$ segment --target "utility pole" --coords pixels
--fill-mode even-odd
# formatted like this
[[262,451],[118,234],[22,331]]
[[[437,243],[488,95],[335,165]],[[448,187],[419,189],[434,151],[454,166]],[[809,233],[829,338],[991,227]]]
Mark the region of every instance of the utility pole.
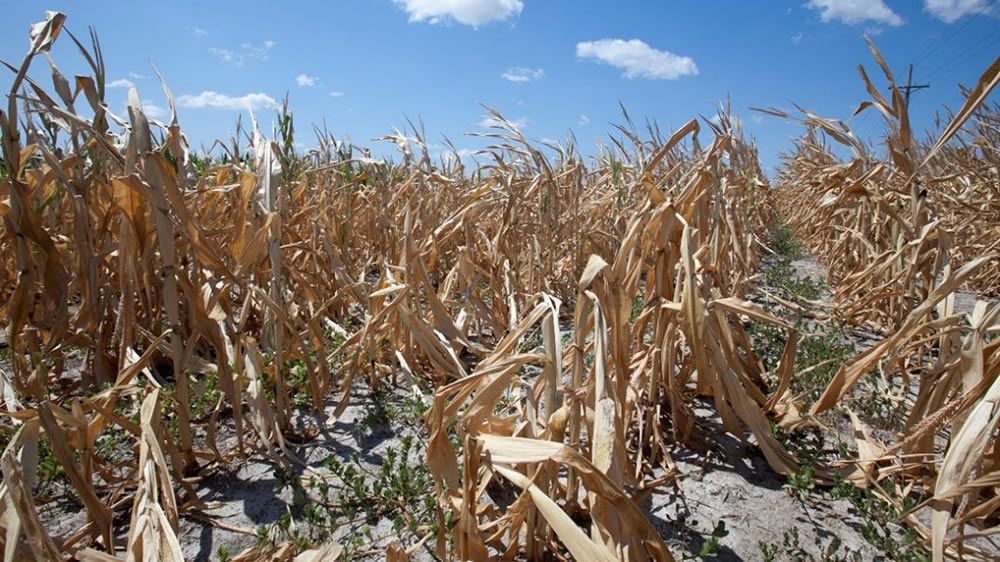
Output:
[[899,88],[905,92],[905,99],[907,107],[909,107],[910,95],[912,91],[929,88],[929,84],[924,84],[912,85],[912,77],[913,65],[912,63],[908,65],[907,83],[905,87]]

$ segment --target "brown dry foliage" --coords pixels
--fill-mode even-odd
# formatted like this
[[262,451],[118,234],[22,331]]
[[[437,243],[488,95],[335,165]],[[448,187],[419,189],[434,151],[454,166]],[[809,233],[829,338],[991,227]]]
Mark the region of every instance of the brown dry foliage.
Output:
[[[885,157],[880,159],[843,122],[821,118],[801,109],[800,122],[808,128],[793,153],[786,156],[774,199],[777,207],[812,254],[823,261],[835,286],[835,314],[850,323],[867,326],[885,338],[845,363],[811,411],[813,415],[836,406],[865,374],[875,370],[895,391],[894,397],[906,410],[906,422],[894,445],[863,460],[876,460],[873,480],[902,475],[906,491],[923,490],[930,498],[905,518],[931,545],[934,560],[963,555],[968,559],[992,557],[966,544],[968,522],[981,529],[973,534],[995,533],[998,499],[989,476],[997,470],[996,416],[997,382],[1000,371],[1000,342],[997,338],[1000,304],[979,301],[970,314],[955,313],[956,292],[964,290],[997,297],[1000,287],[1000,156],[997,152],[999,107],[985,101],[1000,80],[1000,58],[987,69],[973,89],[962,89],[968,101],[950,117],[938,136],[922,143],[913,138],[905,100],[876,47],[868,43],[891,88],[891,99],[884,99],[860,65],[858,69],[871,97],[859,105],[854,114],[876,110],[885,121]],[[825,137],[846,147],[853,157],[840,162],[822,142]],[[931,509],[931,529],[923,525],[917,515],[922,508]],[[762,110],[775,116],[790,117],[782,111]]]
[[[672,560],[670,552],[628,493],[648,483],[654,466],[673,470],[666,444],[707,440],[694,429],[693,399],[709,397],[727,431],[745,441],[751,433],[774,472],[797,472],[799,463],[772,435],[771,423],[802,423],[788,390],[797,338],[791,336],[772,392],[742,320],[752,318],[791,328],[746,300],[773,206],[754,148],[724,109],[707,146],[697,120],[665,138],[651,125],[644,141],[627,116],[619,139],[589,168],[573,147],[560,147],[553,162],[499,115],[488,164],[468,173],[456,158],[435,168],[421,137],[386,136],[406,149],[401,165],[344,156],[321,134],[319,149],[293,163],[253,126],[243,147],[238,134],[225,148],[230,159],[198,174],[173,108],[167,124],[146,119],[135,90],[129,92],[128,120],[117,118],[103,104],[105,74],[97,37],[86,47],[71,36],[94,73],[67,81],[52,63],[54,98],[24,72],[63,32],[64,15],[51,13],[33,29],[31,51],[15,72],[7,109],[0,114],[5,171],[0,185],[2,318],[11,350],[11,373],[2,373],[4,413],[19,428],[1,458],[4,558],[179,559],[178,518],[200,506],[191,477],[209,463],[226,464],[256,452],[289,463],[285,439],[293,435],[290,380],[280,367],[289,358],[303,362],[313,410],[332,399],[343,413],[358,377],[375,387],[411,380],[432,394],[427,462],[437,480],[439,556],[473,560],[507,555],[537,558],[550,549],[581,559]],[[962,231],[996,203],[996,165],[973,168],[960,149],[937,147],[920,163],[896,91],[893,102],[875,101],[896,127],[891,162],[876,163],[864,153],[853,164],[835,164],[813,143],[804,143],[783,176],[778,201],[813,250],[841,274],[837,303],[853,321],[878,320],[888,330],[886,340],[847,365],[813,411],[829,408],[872,363],[890,357],[900,372],[927,366],[904,451],[926,453],[921,465],[934,469],[935,444],[918,422],[943,410],[958,436],[931,477],[890,457],[847,474],[861,484],[894,465],[935,490],[935,533],[941,516],[986,519],[992,512],[992,429],[998,367],[997,342],[987,340],[999,310],[980,307],[967,327],[949,312],[948,298],[966,281],[996,288],[996,263],[981,249],[996,241],[959,242]],[[71,537],[50,537],[30,496],[40,438],[47,440],[88,514],[88,523]],[[223,395],[208,418],[192,418],[189,385],[208,373],[217,376]],[[110,426],[134,436],[137,459],[103,459],[94,440]],[[994,195],[984,207],[947,206],[948,197],[914,197],[935,184],[958,200],[990,173]],[[508,509],[499,509],[486,490],[494,479],[522,491]],[[804,188],[830,202],[810,217],[790,212]],[[125,395],[142,402],[139,425],[114,413],[114,405]],[[294,544],[247,552],[240,559],[292,559]],[[230,416],[238,440],[225,446],[216,439],[220,415]],[[177,435],[160,423],[161,395],[177,409]],[[111,524],[130,513],[128,544],[113,544]],[[86,359],[79,372],[66,371],[68,349],[83,349]],[[173,371],[177,387],[159,390],[153,368]],[[326,353],[329,330],[346,336],[337,352]],[[526,336],[538,328],[541,347],[523,351]],[[43,117],[58,134],[38,135]]]

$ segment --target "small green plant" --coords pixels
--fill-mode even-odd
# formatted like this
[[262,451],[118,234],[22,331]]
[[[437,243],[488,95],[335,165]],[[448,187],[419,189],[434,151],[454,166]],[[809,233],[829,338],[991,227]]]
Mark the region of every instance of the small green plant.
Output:
[[371,393],[371,401],[365,410],[364,416],[357,421],[352,430],[355,439],[360,441],[365,436],[370,435],[389,424],[394,419],[390,411],[392,407],[387,404],[390,398],[388,391],[381,387],[374,389]]
[[282,185],[291,186],[294,180],[300,176],[305,170],[305,162],[296,153],[294,135],[295,131],[293,116],[286,96],[277,115],[278,137],[278,160],[280,164]]
[[644,308],[644,295],[641,290],[634,299],[632,304],[629,322],[630,323],[634,322],[641,314]]
[[793,378],[791,386],[795,393],[808,393],[806,403],[810,405],[819,398],[836,373],[845,362],[856,353],[855,348],[844,335],[841,327],[837,326],[824,334],[806,336],[799,343],[798,354],[796,364],[797,370],[813,369],[801,376]]
[[815,300],[821,298],[824,288],[823,284],[806,277],[797,274],[789,259],[780,256],[780,259],[769,266],[765,274],[765,279],[768,285],[782,290],[793,298],[808,300]]
[[[840,562],[844,561],[855,562],[860,562],[863,560],[860,552],[851,550],[847,547],[843,545],[842,540],[835,535],[823,551],[822,549],[820,562]],[[844,551],[842,554],[839,550],[843,547]]]
[[193,393],[190,406],[191,415],[193,419],[203,418],[209,415],[214,407],[222,396],[222,392],[218,387],[218,375],[215,373],[210,373],[202,376],[201,380],[195,383],[202,387],[202,391]]
[[[386,450],[380,465],[371,469],[356,452],[346,459],[334,454],[327,457],[322,464],[329,475],[311,475],[305,479],[291,468],[275,467],[275,491],[292,490],[293,505],[300,509],[307,531],[292,538],[317,542],[328,539],[335,530],[343,526],[388,519],[392,521],[392,531],[395,536],[414,535],[419,532],[425,533],[436,525],[436,500],[427,491],[433,488],[433,480],[423,460],[427,445],[423,431],[402,436],[397,447]],[[371,429],[383,424],[398,423],[409,426],[419,425],[428,407],[418,396],[397,400],[385,391],[375,391],[372,406],[356,426]],[[353,533],[344,546],[346,554],[360,549],[363,545],[374,542],[370,528],[366,524],[361,533]],[[286,533],[280,518],[276,523],[278,533]]]
[[[65,477],[65,470],[63,465],[55,455],[52,450],[49,440],[46,438],[39,440],[37,477],[36,486],[39,491],[38,495],[44,497],[50,494],[54,485],[58,482],[64,481]],[[77,453],[73,451],[74,455]]]
[[611,176],[612,183],[616,186],[620,186],[622,179],[622,175],[624,168],[623,162],[616,159],[613,153],[609,155],[609,167],[612,177]]
[[806,497],[812,492],[815,486],[814,481],[815,471],[812,465],[803,463],[797,472],[788,476],[787,480],[783,487],[793,495],[800,501],[805,501]]
[[791,228],[778,217],[773,224],[770,230],[770,245],[777,255],[777,259],[768,268],[765,274],[765,279],[768,285],[782,290],[793,298],[808,300],[815,300],[820,298],[824,289],[823,284],[806,277],[797,275],[791,262],[804,258],[806,254],[801,244],[795,236]]
[[224,545],[220,545],[217,550],[217,554],[218,562],[227,562],[230,558],[230,553],[228,548]]
[[[861,533],[866,541],[884,553],[891,559],[898,562],[926,562],[930,560],[929,552],[918,542],[919,536],[913,529],[902,530],[899,524],[901,515],[895,506],[884,500],[872,491],[859,488],[838,477],[827,495],[831,499],[847,499],[858,512],[862,522]],[[896,485],[890,478],[880,483],[886,493],[892,496],[897,494]],[[904,512],[912,508],[925,498],[904,497],[902,504]]]
[[304,361],[298,360],[286,361],[286,368],[288,375],[286,382],[291,388],[292,392],[292,402],[295,407],[302,408],[307,408],[311,406],[311,401],[308,374],[308,370]]
[[785,329],[774,324],[757,320],[753,320],[750,325],[749,333],[754,352],[763,364],[765,371],[774,372],[780,361],[787,339],[787,335]]
[[780,216],[775,218],[770,230],[770,246],[777,254],[789,260],[796,260],[804,257],[805,253],[801,243],[797,238],[789,225],[780,217]]
[[782,547],[788,558],[794,560],[804,561],[811,558],[801,545],[798,528],[794,527],[789,531],[783,531]]
[[682,560],[690,560],[712,558],[718,557],[721,539],[729,535],[729,531],[726,528],[725,522],[720,520],[716,524],[710,536],[701,545],[698,553],[693,556],[685,556]]
[[262,546],[269,543],[273,543],[271,536],[271,530],[269,526],[265,525],[262,525],[256,528],[256,537],[258,542],[258,546]]
[[775,544],[762,541],[758,541],[758,547],[762,556],[762,560],[765,562],[776,562],[779,550],[779,546]]
[[821,297],[823,290],[823,285],[806,277],[800,277],[796,276],[785,283],[784,288],[791,297],[806,300],[816,300]]
[[[805,394],[806,405],[810,405],[819,398],[838,370],[856,351],[854,346],[845,335],[842,327],[836,326],[822,334],[807,334],[799,340],[795,366],[796,376],[791,379],[790,388],[795,395]],[[761,361],[766,371],[773,373],[778,366],[788,338],[784,328],[760,321],[752,321],[749,332],[754,352]],[[801,332],[807,329],[802,317],[795,321],[795,328]]]

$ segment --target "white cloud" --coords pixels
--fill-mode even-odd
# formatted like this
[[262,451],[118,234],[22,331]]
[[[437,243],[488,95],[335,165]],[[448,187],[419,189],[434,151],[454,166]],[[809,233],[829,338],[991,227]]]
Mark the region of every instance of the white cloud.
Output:
[[463,148],[456,151],[446,150],[439,150],[437,157],[441,160],[443,160],[446,165],[451,166],[457,165],[456,158],[456,152],[459,160],[465,161],[470,159],[474,159],[478,152],[477,150]]
[[107,88],[131,88],[135,86],[133,82],[127,79],[117,79],[108,84],[107,83]]
[[583,114],[582,114],[578,122],[578,126],[585,126],[589,124],[591,120],[590,119],[587,115]]
[[237,97],[230,96],[212,91],[204,91],[196,95],[185,94],[178,97],[176,102],[182,107],[232,110],[255,109],[272,109],[278,106],[275,99],[263,93],[252,93]]
[[903,25],[903,20],[885,4],[884,0],[810,0],[804,7],[820,11],[820,17],[822,21],[827,22],[837,20],[847,24],[855,24],[867,21],[873,21],[895,26]]
[[514,82],[527,82],[540,79],[544,77],[544,69],[541,68],[533,69],[525,67],[514,67],[501,74],[501,78]]
[[268,60],[270,51],[275,46],[275,42],[270,40],[265,40],[260,47],[248,42],[241,43],[241,48],[244,53],[251,58],[263,61]]
[[274,41],[266,40],[260,45],[255,45],[249,42],[242,43],[239,51],[224,48],[214,47],[209,48],[209,52],[223,62],[229,63],[238,68],[244,66],[246,59],[265,61],[269,59],[270,52],[276,44]]
[[688,75],[697,75],[698,69],[693,58],[655,49],[640,40],[604,39],[597,41],[581,42],[577,44],[576,55],[580,58],[595,58],[623,70],[625,78],[674,79]]
[[133,72],[129,72],[128,75],[131,78],[137,80],[144,80],[148,78],[148,76],[139,73]]
[[989,13],[991,9],[989,0],[924,0],[924,8],[935,17],[947,23],[953,23],[967,14],[972,13]]
[[318,77],[308,75],[303,73],[296,77],[296,83],[301,87],[311,87],[315,86],[318,79]]
[[155,119],[161,119],[167,117],[167,110],[151,101],[152,100],[142,100],[141,104],[143,112],[147,117]]
[[797,33],[791,38],[791,42],[796,45],[800,43],[804,36],[803,32],[802,33],[801,31]]
[[200,36],[204,36],[208,34],[207,30],[204,29],[199,27],[195,27],[193,30],[194,34]]
[[330,94],[331,97],[339,98],[344,96],[344,92],[342,91],[331,91]]
[[209,48],[209,52],[224,62],[232,62],[238,66],[242,66],[242,57],[238,57],[237,54],[230,50],[221,48],[212,47]]
[[495,21],[502,21],[519,15],[523,9],[523,2],[519,0],[392,0],[408,13],[411,22],[427,21],[432,24],[437,24],[444,20],[452,19],[460,23],[475,27]]
[[757,113],[752,113],[750,117],[753,122],[759,124],[763,123],[764,119],[762,118],[764,117]]
[[[486,116],[476,125],[481,128],[487,128],[502,127],[501,121],[492,116]],[[522,117],[512,120],[507,120],[517,128],[522,130],[527,128],[529,121],[527,117]]]

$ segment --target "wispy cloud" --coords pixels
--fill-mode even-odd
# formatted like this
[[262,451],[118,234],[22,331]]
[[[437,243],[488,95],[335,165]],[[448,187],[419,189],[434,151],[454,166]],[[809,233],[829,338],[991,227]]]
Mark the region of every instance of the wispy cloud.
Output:
[[148,76],[139,73],[133,72],[129,72],[128,75],[131,78],[137,80],[144,80],[148,78]]
[[698,67],[691,57],[677,55],[667,51],[658,50],[637,39],[628,40],[616,39],[605,39],[597,41],[579,42],[576,47],[576,55],[580,58],[593,58],[624,70],[624,77],[631,79],[637,78],[656,79],[676,79],[683,76],[698,74]]
[[793,44],[800,44],[800,43],[804,36],[803,32],[800,31],[793,36],[790,39]]
[[450,167],[456,164],[456,153],[459,160],[464,160],[474,159],[477,153],[477,150],[464,148],[458,149],[456,151],[448,150],[442,150],[438,147],[437,157]]
[[245,42],[241,44],[242,51],[250,58],[264,61],[268,60],[270,56],[270,52],[276,44],[273,40],[265,40],[259,45],[255,45],[249,42]]
[[224,62],[236,64],[238,66],[243,66],[242,57],[237,55],[238,54],[231,50],[222,48],[210,47],[209,52]]
[[107,88],[131,88],[135,86],[134,82],[130,80],[124,78],[115,80],[107,84]]
[[343,91],[331,91],[329,95],[332,97],[336,98],[340,98],[344,96],[345,95]]
[[155,119],[160,119],[165,118],[168,114],[166,109],[156,104],[150,100],[142,100],[142,109],[146,116]]
[[582,126],[581,127],[585,126],[589,124],[591,120],[590,119],[587,115],[583,114],[579,117],[578,126]]
[[[486,116],[476,125],[481,128],[488,128],[503,127],[502,122],[498,119],[492,116]],[[529,121],[528,117],[521,117],[516,119],[509,119],[508,122],[512,124],[517,128],[522,130],[528,127]]]
[[997,8],[993,7],[988,0],[924,0],[924,9],[935,17],[947,23],[952,23],[970,13],[977,14],[987,14],[995,11]]
[[392,0],[408,13],[410,22],[419,22],[426,21],[432,24],[436,24],[444,21],[453,20],[466,25],[477,27],[495,21],[503,21],[519,15],[523,9],[523,2],[519,0]]
[[528,82],[534,80],[538,80],[544,77],[544,69],[541,68],[533,69],[525,67],[513,67],[501,74],[501,77],[506,80],[513,82]]
[[236,97],[212,91],[204,91],[196,95],[187,94],[179,96],[177,100],[178,105],[188,108],[234,110],[255,109],[272,109],[278,106],[275,99],[263,93],[252,93]]
[[247,60],[267,61],[270,57],[270,53],[276,43],[270,40],[265,40],[259,45],[248,42],[242,43],[239,50],[215,47],[210,47],[209,52],[214,56],[223,62],[231,64],[238,68],[243,66]]
[[298,86],[303,87],[314,87],[318,81],[318,77],[312,76],[302,73],[296,77],[296,82]]
[[884,0],[809,0],[805,7],[820,11],[820,17],[822,21],[827,22],[835,20],[848,24],[856,24],[868,21],[887,24],[893,26],[899,26],[903,24],[903,20],[885,4]]
[[202,28],[198,27],[194,27],[193,32],[196,35],[200,36],[204,36],[208,34],[208,31]]

